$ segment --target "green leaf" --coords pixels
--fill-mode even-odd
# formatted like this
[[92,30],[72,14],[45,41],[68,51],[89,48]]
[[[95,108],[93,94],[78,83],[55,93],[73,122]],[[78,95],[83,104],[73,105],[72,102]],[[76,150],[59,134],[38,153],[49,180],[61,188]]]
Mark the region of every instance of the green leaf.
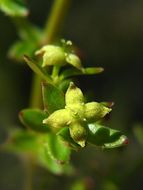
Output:
[[110,132],[109,129],[105,127],[101,127],[101,125],[97,124],[89,124],[88,127],[89,131],[87,141],[92,144],[94,144],[100,146],[105,145],[103,144],[109,141]]
[[83,74],[88,75],[98,74],[104,71],[105,70],[101,67],[90,67],[88,68],[83,68],[82,70]]
[[66,145],[75,150],[79,150],[81,147],[76,143],[75,142],[71,137],[70,135],[69,128],[66,128],[66,127],[62,129],[56,134],[65,142]]
[[117,140],[111,143],[105,143],[103,147],[105,149],[115,148],[123,146],[128,144],[128,140],[126,136],[125,135],[121,135]]
[[61,92],[63,91],[61,91],[53,85],[49,83],[43,83],[42,86],[43,101],[44,103],[44,109],[50,114],[57,110],[64,108],[65,106],[64,94]]
[[47,125],[43,125],[43,121],[48,115],[44,112],[38,109],[26,109],[22,110],[19,114],[20,121],[27,127],[35,131],[42,132],[49,132],[50,129],[49,128]]
[[65,93],[71,81],[70,79],[67,79],[65,80],[60,81],[59,85],[58,83],[58,88],[63,92]]
[[42,30],[40,28],[32,24],[28,19],[24,18],[16,18],[14,19],[16,26],[16,27],[18,31],[18,33],[21,39],[24,40],[29,40],[33,42],[35,41],[37,42],[38,40],[38,43],[41,38],[42,32]]
[[62,72],[60,78],[62,79],[60,80],[74,76],[81,75],[91,75],[100,73],[104,71],[104,69],[100,67],[91,67],[87,68],[83,68],[80,70],[78,70],[74,68],[68,69]]
[[31,41],[17,41],[17,43],[16,41],[10,49],[8,55],[9,57],[18,61],[22,61],[24,54],[26,54],[32,56],[32,55],[35,51],[37,47],[36,48],[36,44]]
[[13,17],[20,16],[26,16],[28,15],[28,11],[26,7],[25,6],[24,1],[20,0],[0,0],[0,9],[6,14],[10,16],[15,16]]
[[70,149],[64,145],[64,144],[61,140],[57,135],[50,133],[52,134],[48,134],[46,139],[45,140],[45,148],[47,152],[52,159],[59,164],[63,164],[68,163],[68,162],[70,158]]
[[25,61],[32,70],[42,78],[42,79],[47,81],[51,83],[52,81],[51,82],[51,77],[47,74],[41,66],[41,65],[37,63],[33,60],[27,56],[25,55],[24,54],[24,59]]
[[88,125],[88,129],[89,131],[87,140],[89,144],[90,143],[94,145],[101,146],[102,146],[106,148],[113,148],[118,147],[124,145],[128,143],[127,141],[127,137],[124,136],[120,131],[116,130],[106,127],[103,126],[96,123],[94,124],[90,124]]
[[38,147],[38,143],[36,135],[27,131],[23,130],[15,130],[10,133],[10,138],[9,136],[8,142],[6,142],[3,146],[3,147],[5,150],[17,153],[29,152],[34,153],[36,152]]
[[18,29],[17,33],[19,34],[20,40],[16,41],[12,46],[9,51],[8,54],[9,57],[14,59],[18,61],[23,61],[23,55],[25,54],[32,57],[35,51],[39,48],[39,44],[41,40],[42,32],[40,29],[28,21],[27,19],[23,18],[15,18],[14,21],[16,25],[17,31]]
[[60,164],[56,162],[51,158],[47,151],[47,148],[45,147],[41,147],[39,150],[38,159],[38,163],[42,166],[46,168],[53,173],[59,175],[63,174],[67,174],[69,175],[73,173],[73,169],[72,165],[68,164],[70,163],[66,164]]
[[[8,140],[1,148],[6,151],[7,151],[18,154],[28,154],[33,155],[35,160],[37,163],[38,164],[51,171],[52,173],[57,174],[69,174],[69,175],[73,173],[73,167],[69,164],[60,164],[51,158],[47,150],[47,143],[45,143],[45,139],[47,139],[47,135],[43,134],[41,136],[41,134],[37,136],[37,134],[31,133],[29,131],[21,130],[16,130],[11,132]],[[62,149],[62,155],[64,152]],[[65,155],[65,154],[63,155],[64,157]]]
[[52,172],[56,174],[58,174],[62,173],[62,170],[61,165],[58,164],[53,160],[51,158],[47,153],[48,152],[46,152],[44,147],[41,147],[38,155],[38,163],[43,166],[50,170]]

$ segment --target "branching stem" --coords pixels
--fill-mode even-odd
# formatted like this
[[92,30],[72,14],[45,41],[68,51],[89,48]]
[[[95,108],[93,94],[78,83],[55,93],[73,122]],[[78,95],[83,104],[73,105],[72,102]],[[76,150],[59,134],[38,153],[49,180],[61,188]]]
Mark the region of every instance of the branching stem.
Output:
[[[50,17],[49,15],[46,23],[45,26],[44,36],[42,40],[41,44],[46,45],[44,44],[52,43],[56,39],[58,34],[59,34],[62,25],[70,4],[70,0],[55,0],[55,1],[51,10],[51,12]],[[42,100],[41,96],[40,77],[34,74],[32,84],[30,100],[30,107],[32,108],[37,107],[35,108],[40,108],[42,103],[41,100]]]

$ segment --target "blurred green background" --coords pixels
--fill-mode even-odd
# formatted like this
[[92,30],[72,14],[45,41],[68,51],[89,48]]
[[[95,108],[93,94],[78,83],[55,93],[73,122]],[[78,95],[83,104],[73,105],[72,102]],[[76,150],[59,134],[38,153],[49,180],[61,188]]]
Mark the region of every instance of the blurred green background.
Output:
[[[74,152],[71,160],[76,169],[76,174],[72,176],[56,176],[38,166],[33,177],[33,190],[44,190],[48,189],[53,190],[57,189],[68,190],[123,190],[127,189],[136,190],[143,190],[142,180],[143,176],[143,115],[143,87],[142,89],[143,80],[143,0],[117,0],[119,1],[111,0],[73,0],[65,22],[61,37],[72,40],[80,50],[82,59],[83,65],[88,66],[101,66],[105,68],[105,72],[99,75],[86,77],[84,76],[77,78],[77,83],[90,100],[103,101],[114,101],[115,103],[113,110],[107,123],[111,128],[120,129],[129,137],[130,144],[126,147],[108,151],[102,151],[91,147],[85,149],[78,153]],[[7,137],[7,130],[22,127],[18,119],[18,112],[22,109],[28,106],[29,100],[32,72],[25,64],[16,63],[7,57],[7,53],[11,44],[18,38],[16,30],[11,20],[0,11],[0,143],[3,143]],[[23,190],[25,175],[23,166],[19,157],[0,151],[0,190]],[[29,19],[38,26],[43,27],[46,18],[49,13],[53,0],[27,0],[28,7],[30,11]]]

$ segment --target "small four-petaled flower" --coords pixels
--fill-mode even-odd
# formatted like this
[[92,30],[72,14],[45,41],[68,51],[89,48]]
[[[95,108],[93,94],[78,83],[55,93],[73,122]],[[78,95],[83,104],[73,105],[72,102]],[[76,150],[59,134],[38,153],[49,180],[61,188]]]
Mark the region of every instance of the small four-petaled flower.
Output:
[[93,102],[85,103],[84,101],[84,97],[82,92],[78,87],[77,88],[73,82],[71,82],[65,95],[65,103],[66,105],[64,109],[57,110],[51,114],[48,118],[44,119],[43,122],[44,124],[48,124],[51,128],[52,129],[57,132],[58,131],[62,128],[65,127],[69,127],[70,134],[73,140],[82,147],[84,147],[86,143],[87,135],[87,125],[91,123],[93,123],[101,119],[112,110],[109,108],[97,102]]

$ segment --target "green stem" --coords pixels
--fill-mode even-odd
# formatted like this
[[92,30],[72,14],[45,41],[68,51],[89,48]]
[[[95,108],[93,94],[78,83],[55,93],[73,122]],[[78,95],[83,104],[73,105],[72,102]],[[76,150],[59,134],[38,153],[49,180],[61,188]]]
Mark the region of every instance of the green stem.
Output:
[[[46,23],[45,28],[44,36],[41,43],[44,45],[48,43],[52,43],[56,38],[59,32],[60,32],[61,26],[63,23],[65,17],[68,10],[69,4],[70,4],[70,0],[55,0],[55,1],[52,8],[50,16],[48,18]],[[38,76],[34,74],[32,84],[31,94],[30,99],[30,107],[37,107],[37,108],[41,107],[41,103],[42,97],[41,93],[40,80],[39,76]]]
[[30,98],[30,102],[29,104],[31,108],[41,108],[42,101],[41,90],[41,85],[40,87],[41,80],[40,76],[39,76],[34,73],[33,74],[32,82],[31,91]]
[[54,81],[54,78],[57,78],[60,70],[60,66],[54,66],[52,72],[52,77]]
[[53,65],[52,75],[51,76],[53,80],[53,84],[56,85],[59,81],[59,75],[58,77],[61,66],[59,66],[55,65],[54,67]]
[[57,35],[60,31],[62,27],[62,25],[64,22],[66,14],[68,11],[70,3],[71,0],[55,0],[53,6],[51,10],[51,13],[47,20],[46,24],[45,25],[45,34],[43,39],[43,43],[45,44],[53,42],[57,36]]
[[33,188],[33,180],[34,166],[33,157],[32,159],[31,155],[26,155],[24,156],[23,157],[24,174],[25,176],[24,179],[25,181],[24,186],[24,190],[32,190]]

